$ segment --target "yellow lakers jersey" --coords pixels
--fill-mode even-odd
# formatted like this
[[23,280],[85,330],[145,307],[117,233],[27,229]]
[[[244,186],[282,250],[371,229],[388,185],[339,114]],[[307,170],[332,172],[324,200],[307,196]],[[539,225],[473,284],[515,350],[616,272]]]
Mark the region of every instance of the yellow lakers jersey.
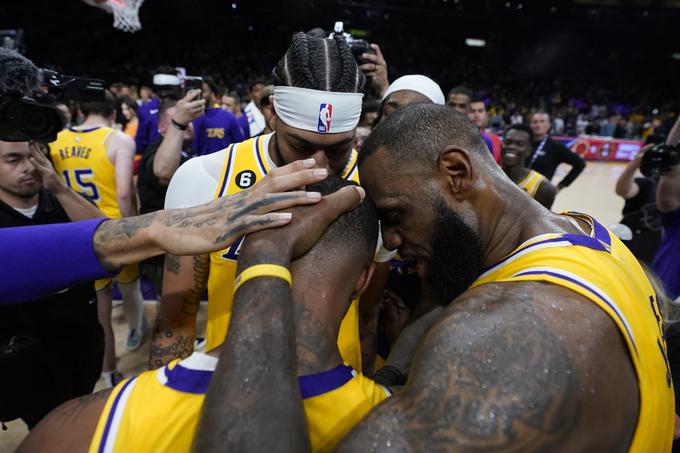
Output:
[[[182,361],[176,360],[161,369],[145,372],[134,378],[125,380],[117,385],[110,394],[101,414],[90,445],[89,453],[167,452],[172,453],[189,452],[197,426],[204,397],[217,362],[216,358],[200,353],[196,353]],[[329,451],[374,407],[389,396],[389,391],[344,364],[331,370],[321,373],[298,378],[313,452]]]
[[[231,315],[233,300],[233,284],[235,277],[238,255],[243,237],[228,248],[211,254],[208,287],[208,315],[206,333],[208,351],[224,342]],[[251,139],[230,146],[226,154],[218,186],[214,199],[226,195],[231,195],[252,186],[262,179],[270,170],[270,166],[267,146],[272,134]],[[340,327],[338,344],[343,360],[356,369],[361,369],[361,352],[358,323],[358,301],[354,300],[351,305]],[[347,164],[342,173],[342,177],[358,183],[357,153],[353,150]]]
[[592,233],[590,237],[568,234],[550,234],[540,235],[527,241],[498,263],[484,271],[471,287],[493,282],[526,281],[547,282],[568,288],[592,301],[612,318],[624,338],[637,375],[640,395],[640,410],[636,428],[629,451],[633,453],[658,452],[670,452],[674,429],[674,395],[662,327],[662,319],[655,293],[645,273],[636,259],[620,240],[594,219],[586,215],[575,213],[564,213],[571,216],[582,218],[592,226]]
[[90,129],[76,130],[71,128],[62,130],[57,136],[57,140],[49,145],[51,159],[57,172],[68,186],[85,195],[109,218],[118,218],[123,217],[117,202],[115,169],[106,152],[107,141],[114,130],[108,127],[95,127]]
[[528,175],[521,181],[517,184],[520,188],[524,190],[533,198],[535,198],[535,195],[538,190],[540,186],[546,179],[543,175],[533,170],[529,170]]

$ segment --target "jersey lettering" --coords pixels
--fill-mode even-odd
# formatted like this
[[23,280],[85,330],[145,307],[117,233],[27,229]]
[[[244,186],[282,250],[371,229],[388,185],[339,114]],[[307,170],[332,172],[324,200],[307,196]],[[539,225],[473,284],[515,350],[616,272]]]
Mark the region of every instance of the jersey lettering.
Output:
[[226,260],[234,261],[238,261],[238,258],[241,246],[245,237],[241,237],[231,245],[223,255],[222,253],[222,258]]
[[67,185],[74,190],[87,196],[87,198],[94,202],[100,201],[100,196],[96,185],[90,180],[94,179],[94,173],[92,169],[74,169],[72,176],[70,170],[64,170],[62,174]]
[[225,128],[207,128],[206,130],[207,136],[207,138],[214,138],[223,139],[225,134],[224,129]]

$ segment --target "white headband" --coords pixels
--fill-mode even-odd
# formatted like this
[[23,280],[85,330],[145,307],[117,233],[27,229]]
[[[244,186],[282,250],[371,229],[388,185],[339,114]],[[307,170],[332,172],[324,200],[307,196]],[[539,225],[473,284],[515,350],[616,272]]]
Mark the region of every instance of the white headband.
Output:
[[288,126],[317,133],[339,133],[351,131],[356,128],[361,114],[363,93],[348,93],[321,91],[296,87],[274,86],[274,105],[277,116]]
[[175,75],[167,74],[156,74],[153,78],[153,84],[156,86],[178,86],[182,84],[179,77]]

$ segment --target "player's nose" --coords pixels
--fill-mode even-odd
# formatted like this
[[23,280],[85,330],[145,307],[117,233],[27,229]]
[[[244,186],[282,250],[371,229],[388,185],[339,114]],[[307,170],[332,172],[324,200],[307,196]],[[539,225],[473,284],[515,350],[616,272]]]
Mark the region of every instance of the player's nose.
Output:
[[395,250],[399,248],[402,244],[402,240],[395,227],[387,226],[382,226],[382,235],[383,243],[386,249],[391,250]]

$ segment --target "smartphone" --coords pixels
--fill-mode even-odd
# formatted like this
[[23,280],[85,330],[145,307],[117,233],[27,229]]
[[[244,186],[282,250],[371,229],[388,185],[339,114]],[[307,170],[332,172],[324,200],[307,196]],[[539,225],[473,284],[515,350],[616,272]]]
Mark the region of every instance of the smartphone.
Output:
[[193,100],[197,100],[202,99],[202,92],[203,81],[202,77],[192,76],[186,76],[184,79],[185,96],[188,91],[193,89],[197,89],[201,90],[201,93],[199,93],[198,97]]

